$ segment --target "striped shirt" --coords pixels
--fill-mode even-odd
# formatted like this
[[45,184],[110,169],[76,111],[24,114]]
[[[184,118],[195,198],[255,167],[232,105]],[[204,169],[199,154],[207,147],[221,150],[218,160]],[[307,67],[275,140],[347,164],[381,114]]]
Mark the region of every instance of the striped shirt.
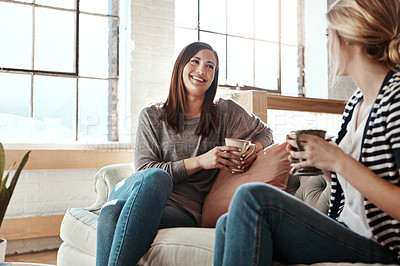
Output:
[[[379,176],[392,183],[400,187],[400,177],[398,171],[400,168],[400,72],[396,72],[390,71],[385,78],[379,93],[372,108],[366,123],[363,136],[359,161]],[[372,203],[368,199],[364,198],[365,209],[368,223],[372,231],[374,240],[390,250],[400,258],[400,222],[382,211]],[[337,220],[343,208],[344,204],[344,193],[338,181],[336,174],[332,172],[332,185],[330,205],[328,215]],[[336,142],[338,145],[346,133],[347,125],[352,118],[354,107],[362,100],[363,94],[359,88],[349,100],[345,108],[342,120],[342,125]]]

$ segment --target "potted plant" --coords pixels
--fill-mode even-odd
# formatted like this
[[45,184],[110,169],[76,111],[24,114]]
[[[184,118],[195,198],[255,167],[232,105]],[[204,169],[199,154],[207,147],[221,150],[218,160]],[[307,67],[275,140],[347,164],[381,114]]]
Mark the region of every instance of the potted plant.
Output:
[[[10,175],[11,170],[16,163],[15,161],[8,170],[4,176],[5,164],[5,152],[2,143],[0,143],[0,202],[0,228],[9,203],[17,182],[19,178],[21,172],[28,160],[30,151],[27,152],[24,156],[13,176],[9,182],[7,182]],[[0,263],[4,262],[5,255],[6,243],[7,243],[5,239],[0,238]],[[7,188],[7,183],[9,184]]]

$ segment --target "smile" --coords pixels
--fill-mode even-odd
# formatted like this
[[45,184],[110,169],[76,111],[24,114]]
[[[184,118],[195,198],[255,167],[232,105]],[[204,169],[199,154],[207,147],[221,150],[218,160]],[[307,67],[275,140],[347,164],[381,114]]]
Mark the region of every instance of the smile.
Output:
[[192,78],[193,79],[201,82],[205,82],[205,79],[203,79],[199,77],[195,76],[191,76]]

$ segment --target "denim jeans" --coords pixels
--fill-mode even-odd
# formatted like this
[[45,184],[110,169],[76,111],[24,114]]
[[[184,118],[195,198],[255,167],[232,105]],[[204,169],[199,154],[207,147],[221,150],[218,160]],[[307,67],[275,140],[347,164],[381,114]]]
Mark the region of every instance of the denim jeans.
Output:
[[272,186],[258,183],[250,183],[240,187],[232,200],[228,213],[220,217],[217,223],[214,257],[214,266],[224,265],[229,266],[271,265],[272,261],[277,261],[284,264],[308,264],[320,262],[353,262],[376,263],[396,263],[391,252],[374,241],[359,235],[315,209],[307,205],[300,200]]
[[154,168],[140,171],[125,179],[116,185],[110,194],[109,200],[103,207],[100,212],[98,220],[96,266],[135,265],[148,250],[156,235],[159,228],[179,226],[196,226],[197,224],[193,216],[188,212],[182,208],[175,206],[165,206],[172,190],[173,183],[170,175],[163,170]]

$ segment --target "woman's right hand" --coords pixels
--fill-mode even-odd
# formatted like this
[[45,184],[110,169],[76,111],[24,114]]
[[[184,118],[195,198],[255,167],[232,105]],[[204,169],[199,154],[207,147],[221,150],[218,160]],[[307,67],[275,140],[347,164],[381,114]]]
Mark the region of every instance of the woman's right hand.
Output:
[[239,156],[229,152],[232,151],[239,151],[239,148],[230,146],[218,146],[199,156],[192,158],[185,159],[184,162],[188,175],[190,175],[202,169],[213,169],[218,168],[225,171],[232,172],[232,171],[229,167],[241,169],[241,165],[239,165],[229,160],[234,159],[240,161],[243,159]]
[[338,147],[335,143],[327,141],[317,136],[308,134],[300,134],[299,137],[303,147],[302,151],[297,150],[297,142],[291,137],[288,134],[286,140],[288,144],[286,147],[290,154],[288,159],[291,163],[291,167],[290,174],[294,173],[296,169],[307,167],[314,167],[318,168],[322,170],[338,172],[342,168],[343,160],[345,160],[347,154],[344,153],[342,149]]
[[239,148],[230,146],[217,146],[199,157],[199,163],[203,170],[204,169],[212,169],[217,168],[231,172],[231,168],[230,170],[229,167],[236,167],[240,166],[229,160],[230,159],[241,161],[241,157],[232,153],[229,152],[232,151],[239,151]]

